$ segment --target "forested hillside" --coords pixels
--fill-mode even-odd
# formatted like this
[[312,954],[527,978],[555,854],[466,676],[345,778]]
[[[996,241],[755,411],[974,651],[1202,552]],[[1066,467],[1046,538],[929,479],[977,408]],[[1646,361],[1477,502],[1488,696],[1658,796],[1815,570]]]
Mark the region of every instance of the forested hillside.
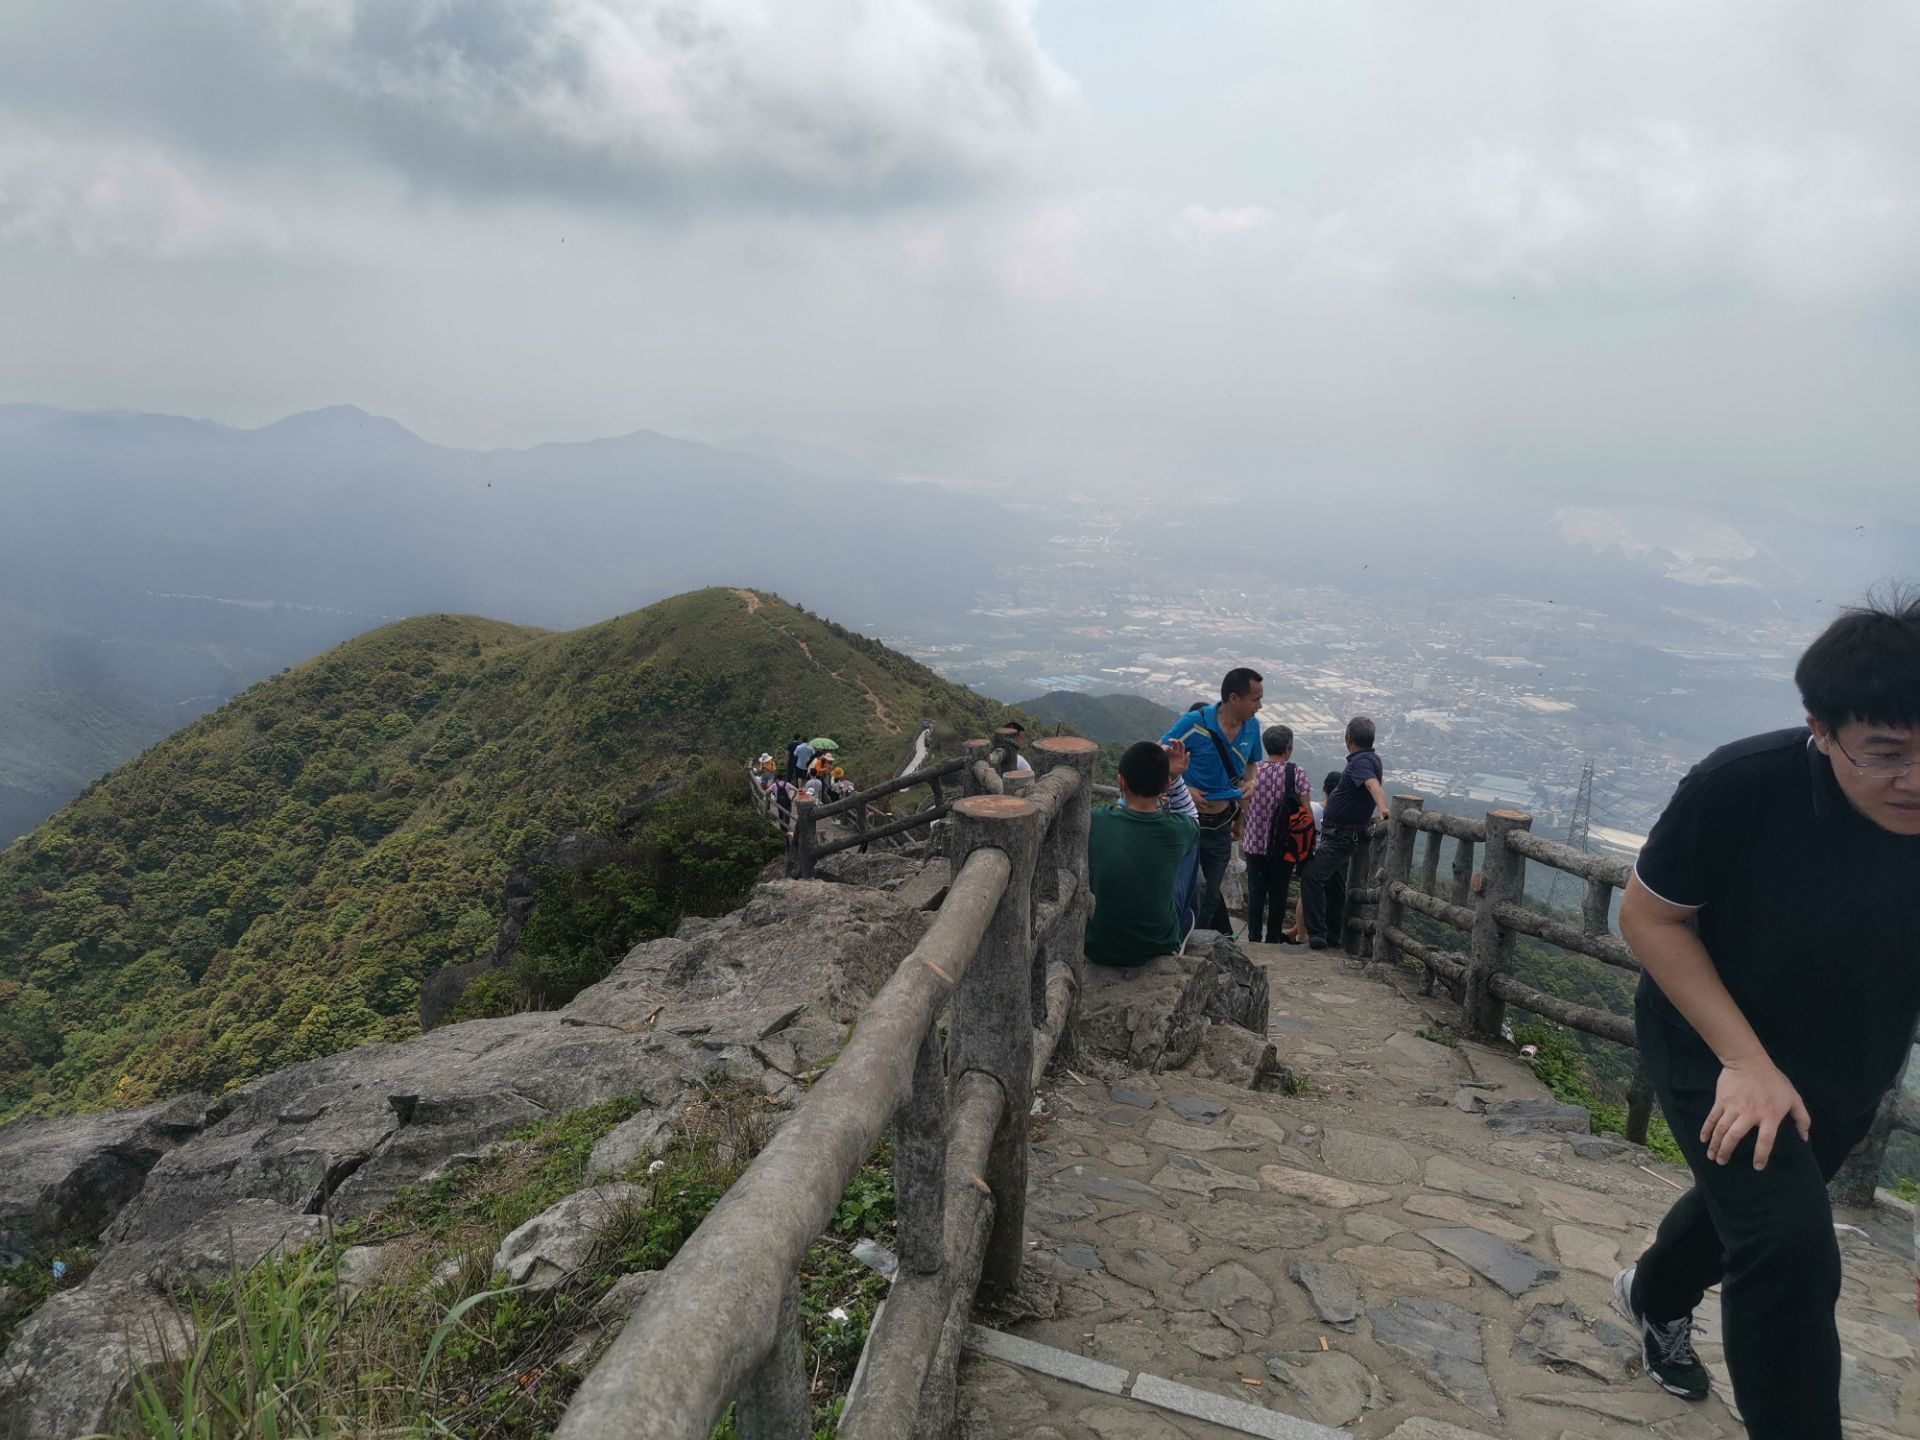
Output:
[[1121,693],[1093,695],[1070,691],[1054,691],[1019,703],[1022,710],[1044,723],[1065,725],[1076,733],[1101,742],[1125,742],[1156,738],[1170,727],[1177,715],[1169,708],[1140,696]]
[[673,861],[653,882],[674,892],[646,898],[659,927],[739,887],[767,857],[767,830],[734,787],[744,758],[798,731],[834,734],[856,779],[897,770],[924,715],[951,732],[981,733],[1000,708],[882,646],[763,594],[713,588],[582,630],[553,634],[460,615],[417,618],[371,632],[257,686],[130,762],[0,854],[0,1116],[138,1102],[191,1088],[217,1090],[298,1060],[413,1032],[420,985],[427,974],[492,950],[506,872],[563,830],[609,828],[621,806],[718,763],[725,773],[655,807],[653,825]]

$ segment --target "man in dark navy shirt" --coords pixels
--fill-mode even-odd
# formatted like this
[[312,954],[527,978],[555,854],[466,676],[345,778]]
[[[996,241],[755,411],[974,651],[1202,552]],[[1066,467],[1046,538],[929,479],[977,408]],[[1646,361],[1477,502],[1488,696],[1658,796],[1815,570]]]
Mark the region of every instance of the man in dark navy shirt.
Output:
[[1318,951],[1342,942],[1345,925],[1345,874],[1353,852],[1373,821],[1387,817],[1382,764],[1374,751],[1375,725],[1369,717],[1360,716],[1350,719],[1344,736],[1349,756],[1338,785],[1332,789],[1323,805],[1322,826],[1314,854],[1300,874],[1303,921],[1310,948]]
[[1866,1132],[1880,1097],[1900,1074],[1920,1011],[1920,595],[1846,612],[1807,650],[1796,671],[1808,726],[1749,738],[1716,750],[1684,779],[1641,853],[1621,906],[1621,929],[1645,970],[1636,1007],[1639,1047],[1664,1112],[1696,1183],[1671,1209],[1650,1249],[1614,1282],[1616,1303],[1641,1329],[1649,1374],[1673,1394],[1704,1399],[1709,1380],[1691,1346],[1692,1312],[1711,1285],[1723,1282],[1723,1333],[1735,1396],[1753,1440],[1840,1440],[1840,1351],[1834,1312],[1842,1276],[1825,1184]]

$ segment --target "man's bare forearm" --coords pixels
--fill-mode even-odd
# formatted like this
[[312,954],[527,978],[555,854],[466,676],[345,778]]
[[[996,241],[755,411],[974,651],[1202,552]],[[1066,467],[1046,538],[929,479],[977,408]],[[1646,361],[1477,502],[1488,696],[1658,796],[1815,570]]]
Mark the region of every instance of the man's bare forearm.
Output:
[[1761,1042],[1720,977],[1703,943],[1684,918],[1670,913],[1678,909],[1659,902],[1634,881],[1623,903],[1619,921],[1624,939],[1666,997],[1726,1066],[1768,1058]]

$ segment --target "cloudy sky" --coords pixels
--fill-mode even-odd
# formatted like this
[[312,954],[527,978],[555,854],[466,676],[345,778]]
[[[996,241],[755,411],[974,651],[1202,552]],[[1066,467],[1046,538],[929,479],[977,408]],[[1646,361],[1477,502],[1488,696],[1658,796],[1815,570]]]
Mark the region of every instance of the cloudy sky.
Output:
[[1418,486],[1510,483],[1778,499],[1913,516],[1920,428],[1920,0],[1813,6],[1794,0],[1619,0],[1605,4],[1086,0],[6,0],[0,27],[0,399],[176,411],[247,424],[338,401],[392,414],[436,441],[483,445],[654,428],[707,439],[758,431],[874,457],[905,472],[1172,488],[1312,479]]

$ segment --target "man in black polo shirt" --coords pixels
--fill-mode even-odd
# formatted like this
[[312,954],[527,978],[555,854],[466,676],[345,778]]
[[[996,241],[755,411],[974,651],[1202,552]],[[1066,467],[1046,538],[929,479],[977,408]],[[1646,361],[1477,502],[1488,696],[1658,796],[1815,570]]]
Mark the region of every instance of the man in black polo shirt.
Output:
[[1383,785],[1383,766],[1374,750],[1375,724],[1369,717],[1359,716],[1350,719],[1345,736],[1348,757],[1338,785],[1332,789],[1323,805],[1321,832],[1313,855],[1301,873],[1300,885],[1304,926],[1311,950],[1322,950],[1342,942],[1345,926],[1345,874],[1353,852],[1373,820],[1388,818]]
[[1674,1394],[1704,1399],[1709,1381],[1690,1345],[1691,1314],[1708,1288],[1723,1281],[1723,1334],[1735,1395],[1753,1440],[1840,1440],[1840,1351],[1834,1312],[1842,1274],[1825,1184],[1866,1132],[1877,1104],[1907,1056],[1920,1006],[1920,595],[1846,612],[1806,651],[1796,671],[1809,726],[1752,737],[1719,749],[1686,776],[1647,842],[1622,902],[1621,930],[1645,969],[1637,1001],[1638,1043],[1654,1088],[1696,1182],[1664,1218],[1653,1246],[1615,1280],[1615,1303],[1641,1327],[1649,1374]]

